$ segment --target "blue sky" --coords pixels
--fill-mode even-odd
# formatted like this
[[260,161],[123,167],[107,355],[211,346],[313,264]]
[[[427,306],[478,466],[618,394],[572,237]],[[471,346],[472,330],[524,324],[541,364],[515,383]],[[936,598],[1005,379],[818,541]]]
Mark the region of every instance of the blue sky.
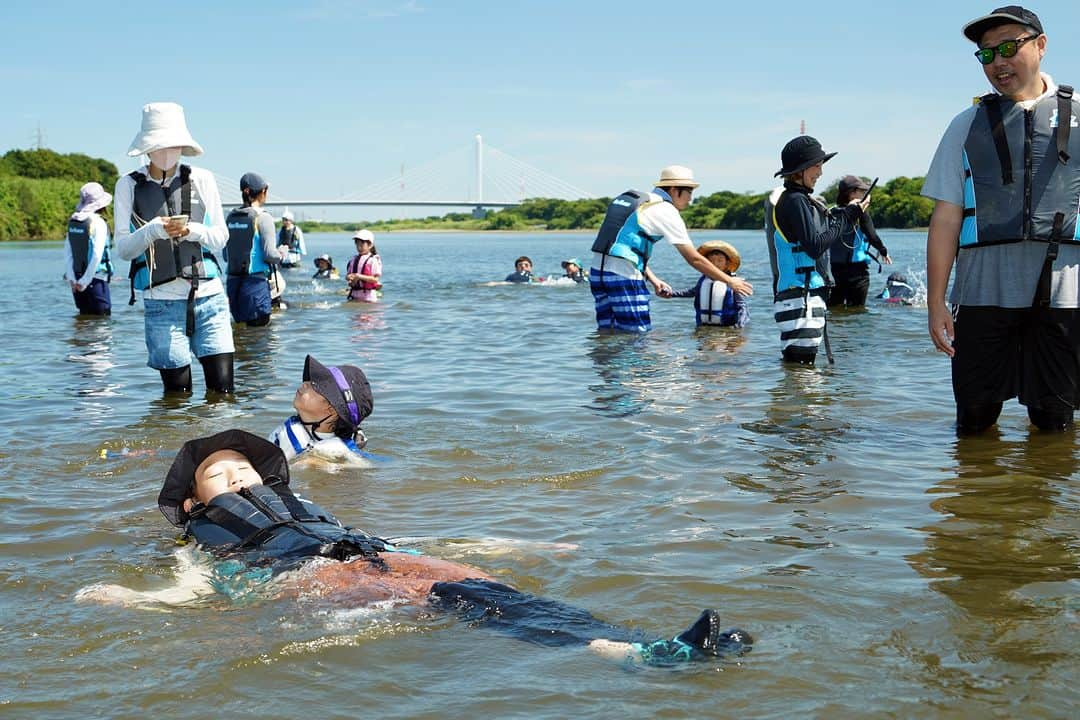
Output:
[[[136,166],[125,154],[146,101],[171,100],[184,104],[192,133],[208,152],[195,162],[231,179],[250,169],[265,174],[277,198],[338,198],[463,147],[481,132],[487,144],[599,196],[650,183],[661,166],[677,162],[693,167],[705,191],[762,191],[772,186],[781,146],[806,122],[807,131],[839,154],[826,168],[825,182],[848,172],[871,176],[922,175],[948,120],[989,87],[959,28],[995,5],[971,2],[804,3],[781,0],[732,6],[714,2],[502,2],[415,0],[231,3],[188,0],[183,18],[163,12],[176,4],[44,2],[7,4],[0,67],[6,109],[0,116],[0,150],[34,146],[39,124],[49,148],[109,158],[125,171]],[[1042,67],[1060,81],[1080,84],[1080,47],[1067,41],[1080,25],[1080,2],[1055,0],[1034,5],[1048,31],[1049,48]],[[462,166],[460,184],[466,184],[472,168]]]

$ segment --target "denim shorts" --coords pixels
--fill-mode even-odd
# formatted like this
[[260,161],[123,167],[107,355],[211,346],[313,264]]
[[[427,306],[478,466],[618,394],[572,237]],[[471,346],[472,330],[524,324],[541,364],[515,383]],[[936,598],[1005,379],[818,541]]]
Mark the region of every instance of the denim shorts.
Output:
[[192,364],[192,354],[197,358],[235,352],[229,307],[225,292],[195,299],[195,332],[190,338],[185,335],[186,325],[187,300],[166,300],[144,299],[144,318],[145,338],[148,351],[148,366],[158,370],[181,368]]

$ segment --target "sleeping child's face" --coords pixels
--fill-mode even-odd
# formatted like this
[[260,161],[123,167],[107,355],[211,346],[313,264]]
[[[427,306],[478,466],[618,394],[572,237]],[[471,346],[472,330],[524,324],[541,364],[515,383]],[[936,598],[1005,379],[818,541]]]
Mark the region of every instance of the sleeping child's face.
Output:
[[244,488],[262,484],[262,479],[246,457],[235,450],[228,449],[213,452],[196,468],[195,477],[194,500],[206,504],[220,494],[237,491]]

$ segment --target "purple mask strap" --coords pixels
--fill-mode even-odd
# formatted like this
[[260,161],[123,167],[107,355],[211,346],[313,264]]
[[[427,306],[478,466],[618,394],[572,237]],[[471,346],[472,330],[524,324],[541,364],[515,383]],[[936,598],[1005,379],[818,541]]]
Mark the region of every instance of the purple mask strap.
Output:
[[345,399],[350,413],[352,423],[359,426],[360,420],[359,409],[354,397],[351,389],[345,377],[338,367],[334,366],[328,366],[327,369],[335,380]]

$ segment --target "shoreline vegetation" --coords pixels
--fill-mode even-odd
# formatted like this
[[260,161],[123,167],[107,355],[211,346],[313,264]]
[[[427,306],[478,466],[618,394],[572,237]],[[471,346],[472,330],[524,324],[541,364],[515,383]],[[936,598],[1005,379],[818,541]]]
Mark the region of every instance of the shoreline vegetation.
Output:
[[[115,165],[105,160],[75,153],[63,155],[47,149],[11,150],[0,158],[0,241],[62,240],[83,183],[97,181],[111,193],[119,174]],[[404,231],[595,231],[600,226],[611,198],[572,200],[538,198],[524,200],[521,205],[492,212],[477,218],[470,212],[449,213],[439,216],[365,222],[326,222],[311,220],[299,222],[305,232],[350,232],[363,228],[381,232]],[[682,215],[690,229],[754,230],[764,228],[764,201],[769,192],[743,193],[723,191],[697,197]],[[919,195],[923,178],[898,177],[879,185],[874,194],[871,209],[877,227],[895,229],[927,228],[934,202]],[[838,180],[821,193],[827,202],[835,202]],[[111,226],[111,206],[103,214]]]

